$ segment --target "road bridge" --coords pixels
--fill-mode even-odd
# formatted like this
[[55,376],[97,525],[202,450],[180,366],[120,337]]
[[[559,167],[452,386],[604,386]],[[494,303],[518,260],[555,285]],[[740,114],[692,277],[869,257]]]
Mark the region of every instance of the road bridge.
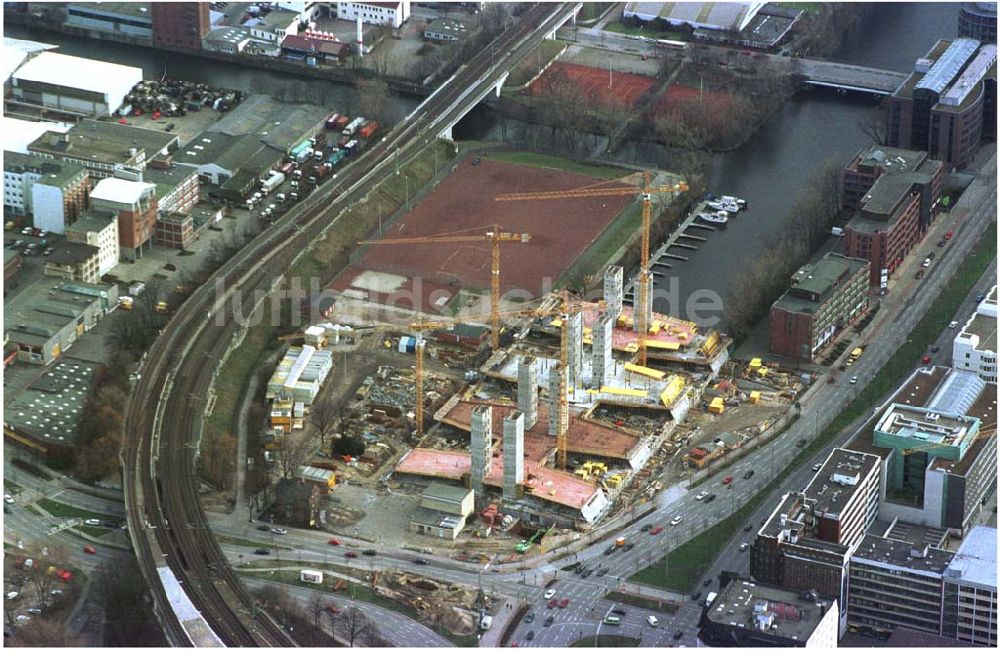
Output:
[[[157,613],[172,645],[190,646],[207,643],[191,635],[198,628],[225,645],[290,647],[294,644],[288,633],[260,610],[227,561],[213,535],[198,497],[195,467],[197,446],[189,445],[200,438],[205,402],[190,397],[207,397],[217,368],[241,329],[223,313],[226,302],[237,297],[242,314],[252,314],[256,290],[272,291],[296,258],[339,219],[347,205],[369,193],[375,180],[385,176],[401,156],[405,160],[417,155],[440,135],[448,136],[453,125],[492,90],[502,84],[509,70],[580,10],[580,4],[534,4],[483,51],[465,64],[399,125],[340,172],[337,183],[329,182],[313,193],[232,258],[216,274],[216,284],[201,286],[187,299],[148,352],[126,409],[125,431],[128,435],[122,454],[129,529],[142,572],[153,596]],[[162,578],[173,576],[192,606],[180,614]],[[204,622],[202,628],[190,618],[195,611]],[[226,288],[220,299],[215,288]]]
[[829,61],[805,59],[793,59],[805,85],[833,88],[841,90],[870,93],[880,95],[892,95],[909,76],[905,73]]

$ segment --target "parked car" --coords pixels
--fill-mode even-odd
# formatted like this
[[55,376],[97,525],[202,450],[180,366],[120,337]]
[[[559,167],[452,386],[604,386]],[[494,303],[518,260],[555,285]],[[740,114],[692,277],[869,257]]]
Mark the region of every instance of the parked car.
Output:
[[15,501],[13,497],[9,494],[5,494],[4,497],[4,502],[8,504],[13,504]]
[[852,376],[850,380],[850,384],[857,384],[859,379],[858,376]]
[[87,519],[85,519],[84,524],[90,526],[99,526],[101,523],[99,519],[91,518]]
[[949,324],[949,328],[953,329],[957,328],[958,324],[958,322],[956,321],[951,321]]
[[704,490],[700,492],[695,496],[695,500],[700,501],[704,499],[708,494],[708,492]]
[[287,535],[288,531],[284,528],[272,528],[271,531],[272,533],[280,535]]
[[817,472],[822,468],[822,463],[817,463],[812,466],[812,471]]
[[705,580],[702,582],[703,587],[707,587],[711,584],[712,580],[713,579],[709,578]]
[[982,302],[986,295],[981,293],[976,295],[975,299],[976,303]]
[[930,363],[931,361],[931,356],[929,355],[924,355],[921,360],[921,363],[926,365]]
[[567,607],[570,603],[570,599],[566,597],[565,597],[561,599],[560,599],[558,604],[559,608],[563,609]]
[[936,345],[935,345],[931,347],[931,351],[932,353],[936,353],[940,351],[940,346]]
[[428,565],[429,563],[427,559],[421,558],[417,558],[413,560],[415,564],[422,565]]
[[944,235],[945,240],[949,240],[952,239],[953,235],[954,235],[952,230],[950,230],[946,232],[945,237]]
[[597,576],[601,577],[602,576],[606,575],[608,573],[608,569],[606,568],[601,568],[601,569],[597,571]]
[[357,558],[358,556],[357,552],[352,551],[349,551],[345,552],[345,557],[348,558]]
[[742,542],[739,547],[739,551],[741,552],[745,552],[749,547],[749,543],[745,542]]
[[614,608],[613,610],[612,608],[612,613],[622,616],[625,616],[627,613],[626,609],[622,608]]
[[341,545],[341,544],[340,540],[335,538],[331,538],[328,542],[329,545],[337,546]]
[[372,549],[365,549],[362,554],[366,555],[367,556],[376,556],[377,552],[376,550]]
[[581,573],[581,577],[585,579],[586,578],[590,576],[593,572],[593,570],[591,569],[586,569]]
[[748,532],[752,530],[753,528],[752,524],[748,523],[743,529],[744,532]]
[[259,548],[254,550],[254,554],[259,555],[270,555],[270,550],[261,548]]
[[918,280],[921,279],[925,276],[925,271],[924,269],[920,269],[916,272],[915,277]]
[[554,617],[550,615],[550,616],[547,617],[543,623],[543,627],[547,627],[551,626],[554,620]]
[[535,635],[533,630],[532,630],[528,632],[526,636],[526,640],[530,641],[533,640]]
[[942,239],[938,241],[936,246],[939,247],[944,247],[946,243],[946,239]]
[[673,638],[675,640],[677,640],[683,637],[683,632],[682,630],[678,630],[674,633]]
[[652,627],[658,627],[659,622],[657,618],[653,615],[649,615],[646,620],[648,624]]
[[270,530],[270,527],[266,525],[260,525],[256,527],[258,531],[263,531],[265,532]]
[[796,447],[801,448],[806,446],[808,442],[806,439],[801,439],[796,442]]
[[626,552],[629,551],[634,548],[635,544],[633,543],[628,543],[628,544],[624,546],[623,550]]
[[552,609],[556,607],[558,604],[558,599],[554,598],[553,598],[547,602],[546,606],[548,609]]
[[532,623],[534,620],[535,616],[534,612],[530,612],[525,616],[524,621],[526,623]]
[[555,595],[555,591],[554,589],[550,589],[545,592],[543,597],[547,600],[553,598]]
[[928,268],[929,267],[931,263],[931,259],[929,257],[924,259],[921,266],[924,268]]

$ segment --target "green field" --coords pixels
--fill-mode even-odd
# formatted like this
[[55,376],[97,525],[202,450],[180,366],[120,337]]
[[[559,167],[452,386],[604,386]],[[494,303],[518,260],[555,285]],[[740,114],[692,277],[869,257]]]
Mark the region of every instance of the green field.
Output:
[[602,634],[598,636],[592,636],[577,640],[570,644],[570,647],[606,647],[610,648],[619,647],[637,647],[641,644],[641,639],[627,637],[615,635]]
[[93,518],[105,520],[118,521],[119,517],[99,513],[63,504],[44,497],[37,503],[39,507],[54,516],[61,517]]
[[577,21],[587,21],[596,19],[616,3],[600,2],[584,2],[577,17]]
[[633,174],[627,170],[621,168],[587,164],[560,157],[523,151],[498,151],[489,153],[488,159],[546,169],[553,169],[603,179],[617,179]]
[[505,85],[514,88],[522,86],[532,79],[551,61],[567,47],[566,43],[558,40],[543,40],[539,45],[512,69]]
[[[853,400],[811,444],[800,451],[787,468],[797,468],[817,452],[826,447],[846,428],[857,419],[868,414],[884,395],[899,385],[912,371],[920,357],[947,326],[969,292],[995,258],[997,232],[995,222],[987,230],[923,317],[912,330],[908,339],[857,397]],[[665,577],[663,560],[634,574],[631,580],[649,585],[686,592],[695,586],[703,573],[710,567],[721,550],[742,527],[746,519],[778,485],[780,478],[767,486],[752,500],[733,515],[669,553],[669,576]]]
[[620,22],[611,22],[605,28],[606,31],[637,36],[662,39],[684,41],[688,40],[688,36],[686,33],[674,30],[660,30],[648,24],[640,27],[637,27]]

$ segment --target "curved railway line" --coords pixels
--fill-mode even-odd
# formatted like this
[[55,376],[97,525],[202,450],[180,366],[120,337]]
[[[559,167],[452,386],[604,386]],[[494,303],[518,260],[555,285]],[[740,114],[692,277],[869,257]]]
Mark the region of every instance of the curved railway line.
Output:
[[[470,91],[495,85],[498,70],[507,70],[577,5],[535,4],[493,42],[492,50],[482,50],[382,141],[375,144],[340,174],[339,183],[328,182],[240,251],[215,274],[226,289],[223,301],[216,296],[216,283],[202,285],[186,300],[149,350],[128,403],[125,416],[124,477],[129,529],[142,572],[157,604],[157,611],[171,644],[178,646],[226,645],[231,646],[292,646],[295,642],[276,622],[255,607],[254,600],[228,563],[211,532],[197,493],[196,461],[206,398],[216,369],[238,328],[231,320],[219,327],[215,317],[237,290],[242,292],[243,315],[250,315],[256,289],[266,293],[305,248],[336,220],[345,203],[370,191],[370,179],[389,167],[393,150],[413,156],[438,136],[439,125],[468,108]],[[198,637],[190,623],[182,623],[174,612],[156,568],[169,565],[211,634]]]

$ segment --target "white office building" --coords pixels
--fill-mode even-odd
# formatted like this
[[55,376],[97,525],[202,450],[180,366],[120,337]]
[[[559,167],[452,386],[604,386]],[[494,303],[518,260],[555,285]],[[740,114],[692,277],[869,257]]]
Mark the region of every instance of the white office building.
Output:
[[22,65],[11,77],[11,94],[17,100],[58,110],[95,117],[108,116],[122,106],[125,97],[134,85],[142,80],[142,68],[127,66],[51,52],[42,52]]
[[373,25],[387,25],[397,29],[410,17],[410,2],[408,0],[399,2],[336,2],[337,18],[344,20],[355,21],[360,17],[363,23]]
[[976,311],[962,327],[960,333],[955,337],[953,345],[953,368],[957,370],[965,370],[974,372],[983,380],[989,383],[997,383],[997,286],[993,286],[987,297],[978,304]]

